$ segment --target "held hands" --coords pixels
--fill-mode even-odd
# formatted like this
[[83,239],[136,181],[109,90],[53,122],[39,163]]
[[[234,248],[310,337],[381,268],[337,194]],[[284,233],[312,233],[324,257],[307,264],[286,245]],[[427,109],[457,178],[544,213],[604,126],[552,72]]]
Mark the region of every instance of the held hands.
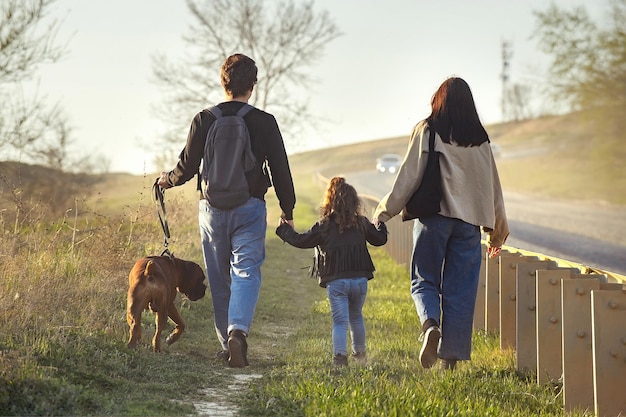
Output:
[[281,217],[279,218],[279,222],[278,224],[279,226],[286,223],[287,224],[288,224],[293,228],[295,228],[293,219],[291,220],[287,220]]

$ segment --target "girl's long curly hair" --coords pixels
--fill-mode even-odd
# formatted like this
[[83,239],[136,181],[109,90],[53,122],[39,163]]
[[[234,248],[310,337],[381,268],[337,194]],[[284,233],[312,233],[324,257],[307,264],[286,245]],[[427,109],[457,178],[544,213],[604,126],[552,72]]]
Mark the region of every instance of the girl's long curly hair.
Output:
[[359,216],[362,214],[362,209],[361,202],[354,187],[347,183],[343,177],[335,177],[330,180],[320,208],[320,214],[323,222],[328,221],[333,213],[334,215],[334,220],[338,225],[340,234],[346,229],[355,228],[360,228]]

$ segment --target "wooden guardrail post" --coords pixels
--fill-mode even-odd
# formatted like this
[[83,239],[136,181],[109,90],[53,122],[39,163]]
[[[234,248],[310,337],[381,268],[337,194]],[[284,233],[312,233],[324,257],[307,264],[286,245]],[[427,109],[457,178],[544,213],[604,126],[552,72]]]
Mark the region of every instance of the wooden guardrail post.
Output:
[[478,287],[475,305],[473,324],[474,330],[485,330],[486,293],[487,267],[489,260],[486,245],[482,244],[481,249],[482,258],[479,279]]
[[626,371],[626,290],[619,291],[605,290],[593,290],[591,294],[591,304],[593,351],[593,364],[595,411],[597,417],[612,417],[626,414],[626,397],[625,393]]
[[484,321],[484,329],[490,333],[497,333],[499,330],[499,304],[498,300],[499,294],[499,285],[500,265],[502,261],[502,257],[508,255],[508,252],[504,251],[498,256],[492,259],[485,257],[485,297],[484,308],[485,312]]
[[562,375],[562,313],[561,290],[561,280],[570,278],[576,270],[568,268],[561,268],[550,270],[536,270],[536,301],[537,351],[537,382],[541,384],[559,380]]
[[394,239],[389,239],[386,245],[389,253],[398,264],[409,264],[412,254],[412,250],[409,245],[405,244],[408,242],[412,242],[411,231],[413,222],[403,222],[397,216],[386,222],[389,235],[394,237]]
[[500,261],[499,274],[499,294],[497,294],[497,300],[499,303],[499,320],[500,346],[502,350],[509,349],[515,349],[516,345],[516,338],[517,326],[516,322],[517,302],[517,297],[516,293],[517,289],[517,264],[525,262],[539,261],[536,256],[522,256],[518,252],[502,254]]
[[572,274],[570,279],[563,279],[561,283],[562,327],[562,357],[563,379],[563,402],[565,411],[586,410],[592,410],[594,406],[593,376],[592,335],[591,304],[591,291],[600,289],[600,281],[592,275],[578,275]]
[[536,316],[536,274],[537,270],[555,269],[558,265],[553,261],[535,261],[531,262],[521,262],[517,264],[516,275],[517,290],[516,291],[517,307],[516,320],[516,354],[517,370],[526,373],[535,372],[537,368],[537,353]]

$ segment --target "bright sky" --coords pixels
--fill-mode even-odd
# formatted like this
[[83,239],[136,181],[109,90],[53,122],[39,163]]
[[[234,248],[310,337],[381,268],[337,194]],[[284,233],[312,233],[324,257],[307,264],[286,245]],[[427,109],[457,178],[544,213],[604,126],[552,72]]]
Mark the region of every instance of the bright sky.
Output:
[[[316,0],[315,8],[328,10],[343,35],[330,44],[313,72],[319,80],[310,97],[310,110],[314,114],[329,121],[318,135],[307,139],[307,149],[331,146],[409,134],[414,124],[428,115],[430,97],[446,76],[457,75],[465,79],[472,89],[480,116],[486,125],[500,120],[501,74],[501,41],[511,41],[513,54],[510,73],[512,82],[525,82],[540,75],[548,60],[537,51],[537,43],[529,38],[536,24],[532,10],[545,10],[550,3],[545,0],[448,0],[434,1],[412,0]],[[151,56],[163,52],[171,58],[179,57],[183,46],[182,37],[192,22],[184,0],[111,0],[105,1],[57,0],[54,13],[63,19],[58,39],[67,40],[69,53],[61,62],[43,67],[38,75],[40,92],[53,102],[60,101],[74,129],[74,136],[80,150],[101,153],[111,160],[111,172],[150,173],[173,167],[153,167],[152,158],[160,150],[140,145],[152,142],[162,127],[150,110],[163,98],[153,82]],[[559,7],[585,6],[593,16],[602,16],[607,3],[587,0],[554,0]],[[187,130],[180,134],[180,149],[184,146]],[[285,138],[290,154],[300,149],[290,149],[289,138]],[[219,68],[214,68],[215,76],[219,78]]]

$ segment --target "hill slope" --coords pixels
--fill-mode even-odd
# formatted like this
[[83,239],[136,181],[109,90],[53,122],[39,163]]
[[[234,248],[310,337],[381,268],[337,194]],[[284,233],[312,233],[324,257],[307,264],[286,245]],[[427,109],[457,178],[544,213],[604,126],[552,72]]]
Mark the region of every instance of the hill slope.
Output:
[[[486,127],[492,141],[501,147],[501,155],[496,159],[504,190],[557,198],[626,205],[626,172],[622,169],[626,156],[626,145],[623,137],[598,131],[581,114],[545,117],[524,121],[490,125]],[[74,196],[69,194],[77,192],[110,202],[113,208],[130,194],[143,193],[149,190],[156,177],[138,176],[117,173],[94,176],[70,174],[52,174],[50,169],[8,162],[0,162],[2,170],[0,189],[0,209],[13,207],[14,192],[18,187],[23,201],[40,198],[57,200],[55,206],[63,209],[73,201]],[[358,170],[374,169],[376,158],[384,153],[405,153],[410,131],[406,136],[388,138],[310,151],[289,156],[293,171],[315,173],[320,171],[337,174]],[[184,188],[189,198],[195,198],[195,181],[191,180]]]
[[[626,172],[621,168],[626,160],[626,145],[623,138],[596,130],[591,123],[579,114],[569,114],[562,116],[553,116],[525,121],[504,123],[486,127],[492,141],[500,146],[502,151],[497,163],[503,186],[505,190],[566,199],[585,200],[622,205],[626,205]],[[380,154],[392,152],[404,155],[409,137],[408,131],[406,136],[339,146],[292,155],[290,160],[294,170],[329,171],[337,173],[374,168],[375,160]]]

